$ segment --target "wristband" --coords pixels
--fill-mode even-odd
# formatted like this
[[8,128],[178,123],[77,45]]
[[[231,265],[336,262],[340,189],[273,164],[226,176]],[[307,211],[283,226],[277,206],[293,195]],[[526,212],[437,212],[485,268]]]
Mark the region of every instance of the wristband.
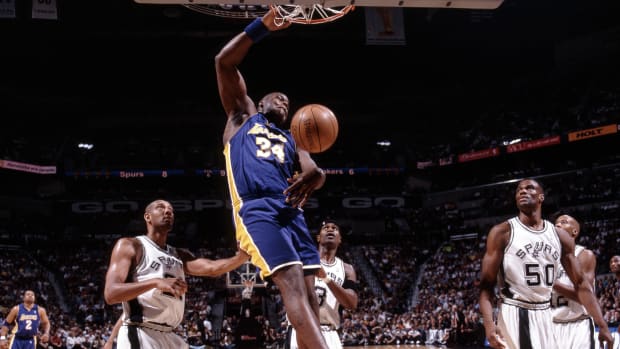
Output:
[[269,30],[262,21],[262,18],[257,18],[249,24],[244,30],[245,32],[250,38],[255,44],[269,34]]

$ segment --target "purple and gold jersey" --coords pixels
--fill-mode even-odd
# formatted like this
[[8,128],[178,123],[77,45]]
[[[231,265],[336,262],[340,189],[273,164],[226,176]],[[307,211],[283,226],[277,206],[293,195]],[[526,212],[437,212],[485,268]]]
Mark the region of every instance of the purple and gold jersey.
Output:
[[257,113],[247,120],[225,146],[226,170],[237,240],[241,243],[239,248],[249,254],[252,263],[260,269],[263,280],[280,268],[299,263],[306,269],[316,269],[320,267],[320,260],[316,244],[308,230],[302,210],[293,207],[286,203],[286,198],[283,192],[289,185],[287,178],[293,178],[297,162],[296,145],[289,131],[281,129],[270,123],[263,114]]

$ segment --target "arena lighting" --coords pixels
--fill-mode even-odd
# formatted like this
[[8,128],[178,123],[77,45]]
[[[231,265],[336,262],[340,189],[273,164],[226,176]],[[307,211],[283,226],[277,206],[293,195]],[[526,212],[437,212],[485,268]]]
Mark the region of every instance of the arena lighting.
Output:
[[509,141],[505,141],[501,143],[505,146],[521,142],[523,140],[520,138],[516,138]]
[[376,144],[381,147],[389,147],[391,146],[391,142],[388,140],[383,140],[381,141],[377,141],[377,143]]
[[94,146],[93,144],[89,143],[79,143],[78,146],[78,148],[86,150],[91,150]]

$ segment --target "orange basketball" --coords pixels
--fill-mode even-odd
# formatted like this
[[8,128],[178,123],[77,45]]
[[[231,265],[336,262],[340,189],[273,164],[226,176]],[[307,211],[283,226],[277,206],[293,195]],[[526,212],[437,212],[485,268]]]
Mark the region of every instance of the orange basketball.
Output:
[[296,111],[291,120],[290,129],[292,135],[296,142],[298,147],[306,150],[311,153],[320,153],[325,151],[333,145],[337,138],[339,128],[337,119],[335,115],[330,109],[323,105],[319,104],[308,104]]

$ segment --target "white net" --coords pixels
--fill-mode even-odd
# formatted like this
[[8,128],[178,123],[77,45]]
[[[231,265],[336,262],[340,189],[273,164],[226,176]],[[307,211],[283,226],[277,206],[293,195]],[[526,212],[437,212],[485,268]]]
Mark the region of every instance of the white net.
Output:
[[326,7],[320,4],[314,4],[310,5],[271,5],[277,10],[277,14],[275,21],[275,25],[281,25],[287,21],[303,24],[318,24],[333,21],[343,16],[355,8],[353,5],[349,5],[336,7]]
[[183,4],[183,6],[189,9],[203,14],[220,17],[243,19],[249,19],[261,17],[270,9],[269,5],[243,5],[221,4],[208,5],[202,4]]

